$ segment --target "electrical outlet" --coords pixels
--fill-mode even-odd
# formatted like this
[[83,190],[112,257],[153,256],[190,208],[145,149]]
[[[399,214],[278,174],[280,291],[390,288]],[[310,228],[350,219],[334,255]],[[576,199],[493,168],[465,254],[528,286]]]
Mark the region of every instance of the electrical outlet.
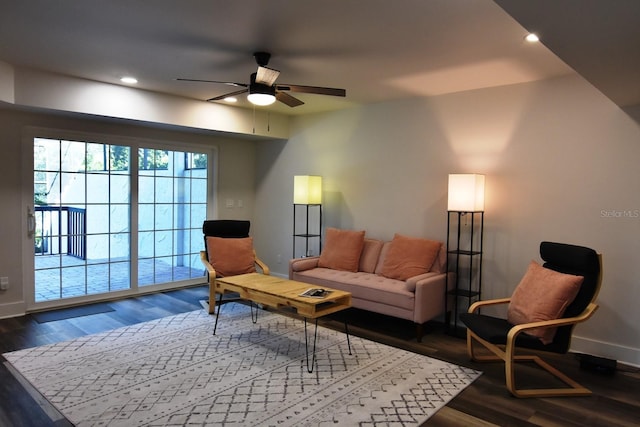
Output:
[[9,287],[9,278],[7,277],[0,277],[0,290],[7,290]]
[[277,256],[277,263],[280,264],[282,263],[282,256],[283,255],[279,254]]

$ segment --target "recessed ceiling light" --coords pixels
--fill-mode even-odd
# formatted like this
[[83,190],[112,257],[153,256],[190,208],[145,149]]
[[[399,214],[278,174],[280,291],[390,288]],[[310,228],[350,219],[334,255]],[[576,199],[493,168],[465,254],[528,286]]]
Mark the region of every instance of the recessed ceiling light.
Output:
[[525,38],[525,40],[531,43],[534,43],[539,41],[539,37],[534,33],[529,33]]
[[237,102],[237,98],[233,97],[228,97],[224,98],[224,101],[231,103],[233,103]]
[[125,76],[121,78],[120,81],[127,84],[134,84],[138,83],[138,80],[136,78],[129,76]]

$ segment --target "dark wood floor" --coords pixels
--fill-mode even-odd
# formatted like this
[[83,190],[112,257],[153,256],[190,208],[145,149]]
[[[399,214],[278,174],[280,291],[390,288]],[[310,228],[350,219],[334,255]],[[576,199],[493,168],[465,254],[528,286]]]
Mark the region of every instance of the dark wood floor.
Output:
[[[483,375],[423,425],[430,426],[640,426],[640,373],[638,369],[619,366],[617,372],[611,376],[581,370],[576,355],[552,355],[546,359],[595,393],[589,397],[530,399],[518,399],[511,397],[504,387],[504,372],[501,364],[476,364],[469,362],[465,349],[465,341],[443,333],[441,324],[430,325],[422,343],[417,343],[413,335],[414,329],[411,323],[357,310],[351,310],[322,321],[328,327],[343,328],[342,315],[348,316],[351,333],[430,356],[483,371]],[[201,309],[199,300],[207,298],[207,288],[202,286],[187,289],[109,302],[113,311],[109,312],[44,323],[39,323],[30,315],[16,318],[0,320],[0,353],[52,343],[192,310]],[[14,377],[3,363],[0,367],[0,426],[14,427],[27,426],[41,427],[50,426],[71,426],[65,419],[52,420],[37,402]],[[524,385],[553,381],[535,367],[523,366],[517,373],[517,378],[522,379]]]

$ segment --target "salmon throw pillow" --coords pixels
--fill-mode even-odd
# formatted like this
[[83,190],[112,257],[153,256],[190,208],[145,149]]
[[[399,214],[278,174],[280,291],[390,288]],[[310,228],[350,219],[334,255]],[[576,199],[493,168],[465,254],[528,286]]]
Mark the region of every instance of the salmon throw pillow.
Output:
[[207,236],[206,240],[209,262],[216,271],[217,277],[224,277],[255,272],[255,255],[253,249],[253,242],[252,237],[240,238],[224,238]]
[[[508,322],[515,325],[534,322],[557,319],[562,317],[566,308],[575,298],[585,277],[562,273],[543,267],[536,262],[532,260],[524,276],[516,288],[512,296],[508,307],[507,318]],[[556,328],[537,328],[525,331],[527,334],[537,337],[545,345],[552,342],[556,332]]]
[[325,232],[325,244],[321,252],[317,267],[327,268],[344,271],[357,272],[364,243],[364,239],[365,231],[360,231],[342,230],[334,228],[327,228]]
[[381,275],[392,279],[405,280],[418,275],[429,272],[437,256],[441,246],[441,242],[427,239],[410,237],[398,234],[395,234],[384,260]]

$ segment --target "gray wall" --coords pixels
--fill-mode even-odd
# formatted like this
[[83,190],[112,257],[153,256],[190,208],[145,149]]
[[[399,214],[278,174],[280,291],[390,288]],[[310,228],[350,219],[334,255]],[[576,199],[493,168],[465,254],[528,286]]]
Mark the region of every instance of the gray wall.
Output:
[[635,165],[640,157],[640,125],[579,77],[568,77],[539,82],[368,106],[340,112],[295,119],[289,142],[259,145],[254,235],[259,253],[277,274],[288,274],[286,261],[291,255],[293,175],[312,174],[323,175],[325,226],[365,230],[369,236],[390,240],[395,232],[444,240],[446,233],[447,174],[452,173],[486,173],[485,251],[483,277],[484,298],[508,296],[517,285],[531,259],[538,259],[538,246],[542,239],[589,246],[604,254],[604,281],[599,301],[601,306],[593,319],[577,328],[574,349],[640,365],[640,312],[636,307],[640,296],[640,274],[637,268],[640,250],[640,169]]

